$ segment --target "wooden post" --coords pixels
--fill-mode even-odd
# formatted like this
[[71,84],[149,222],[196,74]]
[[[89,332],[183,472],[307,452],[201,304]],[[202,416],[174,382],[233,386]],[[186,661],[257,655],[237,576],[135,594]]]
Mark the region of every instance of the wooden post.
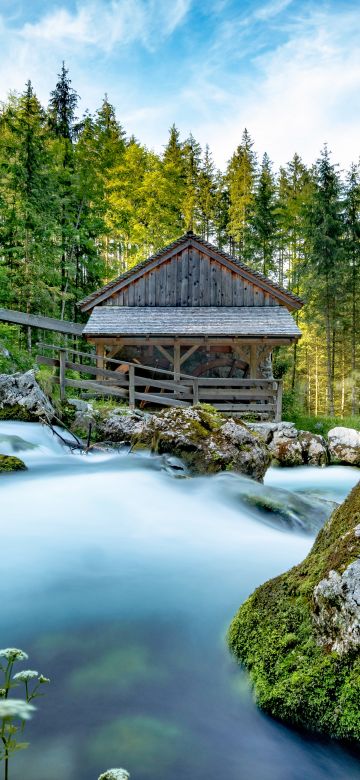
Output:
[[133,365],[129,365],[129,408],[134,410],[135,406],[135,366]]
[[193,405],[196,405],[199,401],[199,381],[196,377],[196,379],[193,379]]
[[66,362],[66,350],[60,348],[59,353],[59,374],[60,396],[60,402],[64,402],[66,398],[65,382]]
[[255,344],[250,344],[250,378],[255,379],[257,378],[257,345]]
[[282,380],[278,380],[277,383],[276,409],[275,418],[275,422],[281,422],[282,416],[282,397],[283,385]]
[[[104,368],[104,363],[105,347],[106,346],[101,343],[96,343],[96,364],[97,368],[102,369]],[[96,378],[97,381],[100,381],[102,377],[99,374]]]
[[180,354],[181,348],[180,343],[176,340],[175,339],[174,346],[174,381],[179,381],[180,379]]

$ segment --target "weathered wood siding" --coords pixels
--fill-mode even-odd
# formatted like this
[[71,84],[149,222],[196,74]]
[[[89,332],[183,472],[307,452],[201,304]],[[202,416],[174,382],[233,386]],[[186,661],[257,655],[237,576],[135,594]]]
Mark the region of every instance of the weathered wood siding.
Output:
[[177,306],[181,307],[192,306],[278,306],[278,301],[255,284],[244,278],[241,274],[226,267],[192,246],[181,251],[152,270],[146,272],[138,278],[124,286],[123,289],[104,301],[104,305],[145,306]]

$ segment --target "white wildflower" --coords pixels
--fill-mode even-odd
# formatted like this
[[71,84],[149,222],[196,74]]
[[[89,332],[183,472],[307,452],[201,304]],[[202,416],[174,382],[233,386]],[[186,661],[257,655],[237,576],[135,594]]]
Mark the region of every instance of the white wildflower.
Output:
[[17,699],[9,699],[5,700],[0,700],[0,718],[8,718],[17,717],[23,720],[27,720],[31,718],[33,711],[35,711],[35,707],[27,702],[23,700]]
[[9,661],[20,661],[27,660],[28,656],[25,652],[20,649],[16,648],[6,648],[4,649],[0,649],[0,658],[4,658]]
[[38,678],[39,683],[43,684],[46,683],[50,683],[50,679],[41,674],[40,674]]
[[38,677],[38,672],[33,670],[24,670],[17,673],[13,676],[13,680],[16,681],[23,682],[25,683],[33,679]]
[[129,780],[130,776],[128,772],[123,769],[119,768],[117,769],[110,769],[105,772],[99,776],[98,780]]

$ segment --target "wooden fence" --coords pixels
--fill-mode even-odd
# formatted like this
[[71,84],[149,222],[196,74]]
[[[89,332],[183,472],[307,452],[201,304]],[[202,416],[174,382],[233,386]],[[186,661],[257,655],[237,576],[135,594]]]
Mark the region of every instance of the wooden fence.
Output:
[[[55,368],[53,380],[60,385],[60,398],[65,401],[67,388],[79,389],[95,395],[111,396],[128,402],[130,408],[134,408],[137,402],[147,405],[186,407],[201,402],[211,403],[215,408],[225,413],[247,413],[265,415],[277,421],[281,420],[282,396],[282,382],[277,380],[197,377],[181,373],[174,376],[174,372],[156,367],[125,361],[103,358],[93,353],[85,353],[68,347],[64,348],[42,343],[37,345],[43,352],[52,351],[52,356],[38,354],[36,363]],[[74,372],[79,373],[81,378],[74,378]]]

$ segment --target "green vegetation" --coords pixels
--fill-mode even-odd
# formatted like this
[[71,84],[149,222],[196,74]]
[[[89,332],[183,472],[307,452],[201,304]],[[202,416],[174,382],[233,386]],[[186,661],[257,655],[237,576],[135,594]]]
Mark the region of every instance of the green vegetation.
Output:
[[3,455],[0,454],[0,472],[8,472],[26,470],[26,467],[22,460],[18,458],[13,456]]
[[[0,762],[4,761],[4,780],[9,780],[9,765],[10,757],[17,751],[26,749],[30,744],[19,740],[22,736],[26,721],[32,717],[35,707],[31,702],[43,695],[40,691],[50,680],[34,670],[22,670],[13,675],[15,664],[25,662],[29,656],[19,648],[6,648],[0,650]],[[18,696],[12,697],[12,693],[21,686],[24,698],[19,699]]]
[[333,737],[351,740],[360,740],[360,663],[359,650],[340,654],[318,643],[312,616],[314,587],[333,569],[341,574],[350,563],[360,556],[360,538],[354,534],[354,528],[360,521],[360,485],[335,512],[320,532],[310,553],[303,562],[286,573],[264,584],[242,605],[229,630],[229,645],[238,660],[248,668],[254,688],[257,704],[270,714],[291,724],[326,733]]
[[[107,96],[93,116],[87,112],[79,122],[76,118],[78,99],[64,64],[46,110],[40,103],[29,81],[21,94],[12,93],[0,107],[0,305],[29,312],[79,320],[76,302],[109,280],[191,229],[306,299],[306,308],[296,315],[305,337],[292,351],[280,349],[274,359],[276,373],[284,378],[285,391],[306,415],[345,415],[358,413],[359,350],[360,228],[360,169],[354,164],[342,178],[325,145],[315,164],[308,168],[297,155],[277,172],[266,154],[259,164],[249,132],[245,129],[225,171],[216,170],[209,147],[202,149],[192,134],[183,140],[173,125],[163,154],[156,154],[132,136],[128,138]],[[0,325],[0,373],[31,367],[35,354],[31,329]],[[46,337],[61,342],[61,336]]]

